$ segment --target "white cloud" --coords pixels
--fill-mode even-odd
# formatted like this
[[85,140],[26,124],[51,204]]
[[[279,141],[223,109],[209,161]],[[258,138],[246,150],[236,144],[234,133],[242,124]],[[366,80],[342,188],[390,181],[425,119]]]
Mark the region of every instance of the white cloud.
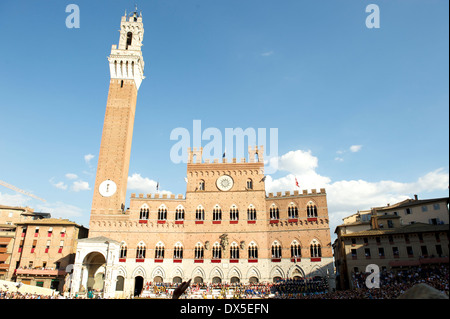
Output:
[[76,192],[87,190],[90,190],[89,183],[85,181],[80,180],[78,181],[74,181],[72,186],[72,190]]
[[269,51],[261,53],[261,56],[265,57],[270,56],[274,54],[274,51]]
[[383,206],[388,203],[392,204],[411,197],[415,194],[430,192],[438,190],[444,190],[448,188],[449,180],[449,174],[442,168],[436,170],[428,173],[412,182],[399,182],[389,180],[370,182],[361,179],[357,180],[348,180],[332,181],[329,177],[318,174],[316,170],[318,167],[318,158],[312,155],[310,151],[296,150],[298,151],[291,151],[277,158],[271,159],[278,161],[280,170],[286,171],[288,174],[282,178],[273,179],[269,174],[266,178],[266,192],[271,193],[299,190],[295,185],[295,178],[296,176],[301,189],[314,189],[325,188],[327,193],[327,198],[331,232],[333,233],[336,226],[342,224],[342,218],[357,212],[359,210],[369,209],[372,207]]
[[353,152],[359,152],[361,150],[362,146],[363,145],[354,145],[350,146],[350,151]]
[[57,202],[51,203],[37,204],[35,211],[39,211],[43,212],[50,213],[52,218],[70,218],[79,217],[83,216],[83,210],[79,207],[61,202]]
[[89,164],[91,160],[95,157],[93,154],[88,154],[84,156],[84,159],[87,164]]
[[2,193],[0,191],[0,205],[11,206],[23,206],[21,207],[27,206],[28,202],[31,201],[31,198],[22,194],[14,194],[14,195]]
[[62,190],[66,190],[68,186],[63,182],[62,181],[58,182],[55,182],[53,176],[49,181],[53,186],[57,188]]
[[65,176],[66,178],[71,180],[76,179],[79,177],[75,174],[71,173],[67,173]]
[[[155,181],[146,177],[142,177],[140,173],[135,173],[128,177],[127,186],[128,190],[133,190],[139,193],[147,194],[151,193],[155,193],[157,192],[156,188],[157,184],[157,181]],[[158,191],[163,194],[171,194],[171,192],[169,191],[163,190]]]
[[341,157],[335,157],[335,160],[341,162],[343,162],[345,160]]

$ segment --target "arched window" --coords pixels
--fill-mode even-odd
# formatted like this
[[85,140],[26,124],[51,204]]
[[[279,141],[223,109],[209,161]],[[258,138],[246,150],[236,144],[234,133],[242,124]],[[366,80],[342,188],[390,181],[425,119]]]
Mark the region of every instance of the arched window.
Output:
[[247,188],[248,190],[252,190],[253,188],[253,183],[252,179],[247,179]]
[[298,209],[296,205],[295,204],[291,202],[288,207],[288,215],[289,219],[298,219]]
[[221,221],[222,219],[222,213],[221,209],[219,205],[215,205],[215,207],[213,209],[213,221]]
[[318,243],[312,243],[310,246],[310,250],[311,258],[313,258],[322,257],[321,252],[321,245]]
[[183,248],[181,243],[179,242],[177,242],[174,247],[174,251],[173,256],[174,259],[182,259],[183,257]]
[[133,36],[132,32],[129,32],[128,31],[127,36],[126,50],[128,49],[128,45],[129,47],[132,43],[132,36]]
[[199,189],[200,191],[204,191],[205,189],[205,182],[204,180],[200,180],[199,185]]
[[144,259],[146,255],[146,247],[144,243],[142,242],[140,242],[137,247],[136,252],[136,258],[139,259]]
[[230,259],[239,259],[239,247],[237,243],[235,242],[233,242],[230,246]]
[[119,258],[123,259],[127,257],[127,246],[125,242],[122,242],[120,246],[120,249]]
[[311,200],[307,205],[307,217],[310,218],[316,218],[318,216],[317,211],[317,207]]
[[258,259],[258,248],[254,242],[251,242],[248,247],[248,259]]
[[230,221],[238,221],[239,219],[239,211],[236,205],[233,204],[230,209]]
[[175,212],[175,221],[183,221],[185,218],[185,211],[183,206],[182,205],[178,205]]
[[139,218],[141,220],[148,220],[149,216],[149,210],[148,206],[143,206],[142,208],[141,206]]
[[270,214],[270,219],[273,220],[278,220],[280,218],[279,215],[279,208],[274,204],[272,204],[269,210]]
[[255,207],[251,204],[250,204],[247,210],[247,215],[248,221],[255,221],[256,219],[256,211]]
[[158,209],[158,220],[161,221],[165,221],[167,218],[167,207],[163,205],[161,205]]
[[200,243],[197,243],[194,249],[194,258],[197,259],[203,259],[204,257],[204,249],[203,245],[199,242]]
[[196,210],[196,221],[204,221],[205,212],[203,207],[201,206],[203,205],[199,205]]
[[222,248],[218,242],[215,242],[212,249],[212,258],[215,259],[221,259],[222,257]]
[[275,241],[272,245],[271,250],[273,260],[274,259],[280,259],[282,256],[282,249],[280,244],[278,243],[280,242]]
[[301,247],[299,243],[295,240],[291,243],[291,258],[300,258],[301,256]]
[[164,250],[165,252],[164,244],[162,242],[158,242],[155,248],[155,259],[163,259],[164,257]]

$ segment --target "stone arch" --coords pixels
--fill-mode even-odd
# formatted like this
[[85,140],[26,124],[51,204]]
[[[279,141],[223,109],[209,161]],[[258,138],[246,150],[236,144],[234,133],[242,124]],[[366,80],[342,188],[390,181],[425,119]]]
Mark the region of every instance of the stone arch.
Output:
[[253,266],[254,267],[249,268],[247,272],[246,277],[247,277],[249,281],[251,277],[255,277],[260,281],[262,277],[260,272],[257,268]]
[[299,277],[306,278],[306,275],[304,270],[298,265],[292,265],[288,270],[287,274],[288,278],[292,278]]
[[151,277],[151,281],[154,281],[154,278],[159,277],[160,277],[164,280],[163,281],[166,279],[166,275],[165,271],[162,267],[158,266],[152,272]]
[[133,270],[132,275],[131,277],[134,278],[138,276],[140,276],[144,278],[144,279],[147,278],[147,275],[145,270],[144,267],[143,267],[139,265],[140,266],[138,266]]
[[227,277],[231,282],[231,278],[236,277],[241,281],[242,279],[242,273],[240,269],[238,267],[234,266],[228,272]]
[[193,282],[195,282],[195,278],[198,277],[202,278],[203,282],[206,278],[206,274],[202,267],[197,267],[193,269],[192,273],[191,278],[193,278]]
[[270,278],[272,279],[278,277],[282,279],[287,277],[286,276],[286,275],[282,268],[280,266],[276,266],[272,268],[270,272]]

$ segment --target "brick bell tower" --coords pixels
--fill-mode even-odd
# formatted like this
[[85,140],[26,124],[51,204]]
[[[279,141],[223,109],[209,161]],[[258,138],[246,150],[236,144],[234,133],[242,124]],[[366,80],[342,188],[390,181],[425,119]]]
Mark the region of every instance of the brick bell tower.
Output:
[[125,14],[121,19],[119,45],[112,45],[111,53],[108,58],[110,69],[110,82],[97,168],[90,220],[90,237],[93,237],[96,230],[93,221],[110,219],[122,214],[125,207],[128,174],[136,104],[138,90],[143,79],[144,63],[141,49],[144,31],[141,14],[136,11],[129,14]]

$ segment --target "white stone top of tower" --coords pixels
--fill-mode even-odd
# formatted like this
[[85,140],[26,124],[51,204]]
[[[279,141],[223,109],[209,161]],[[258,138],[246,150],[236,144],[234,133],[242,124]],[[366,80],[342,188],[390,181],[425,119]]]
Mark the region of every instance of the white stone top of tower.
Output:
[[144,32],[142,18],[142,14],[138,13],[137,10],[127,15],[126,13],[121,19],[119,45],[112,45],[111,53],[108,58],[110,66],[110,75],[112,79],[131,79],[135,81],[136,87],[138,90],[144,77],[143,73],[144,69],[144,62],[141,50]]

